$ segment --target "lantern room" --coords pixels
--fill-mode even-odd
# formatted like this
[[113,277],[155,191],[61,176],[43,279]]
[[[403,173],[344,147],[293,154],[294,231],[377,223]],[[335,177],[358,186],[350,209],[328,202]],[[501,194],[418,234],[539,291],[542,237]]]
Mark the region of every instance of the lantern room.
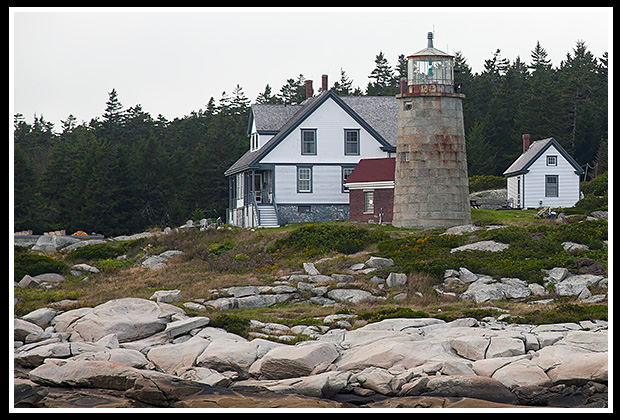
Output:
[[433,47],[433,32],[428,32],[428,47],[408,57],[408,76],[406,82],[401,81],[401,95],[406,96],[414,95],[437,94],[451,94],[456,93],[454,85],[454,64],[452,56]]

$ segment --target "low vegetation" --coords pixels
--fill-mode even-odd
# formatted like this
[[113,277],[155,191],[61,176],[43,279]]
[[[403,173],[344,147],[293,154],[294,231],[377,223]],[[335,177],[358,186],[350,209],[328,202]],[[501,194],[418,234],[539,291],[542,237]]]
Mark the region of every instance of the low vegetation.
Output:
[[[314,261],[322,274],[343,273],[353,264],[366,261],[370,255],[392,258],[396,265],[365,276],[357,275],[350,287],[368,288],[373,274],[384,278],[392,271],[406,272],[409,277],[408,298],[397,301],[392,298],[398,291],[383,290],[386,301],[344,309],[288,303],[266,308],[194,313],[209,316],[213,323],[244,335],[247,331],[249,318],[292,325],[299,323],[311,325],[329,314],[339,311],[357,314],[360,319],[375,321],[391,317],[435,317],[448,320],[464,317],[498,316],[510,310],[511,321],[532,323],[576,321],[586,319],[606,319],[607,304],[586,305],[565,297],[543,308],[523,302],[496,301],[491,304],[477,304],[435,294],[433,286],[443,281],[443,271],[449,268],[467,267],[474,272],[498,277],[517,277],[530,282],[542,283],[543,269],[566,267],[573,273],[585,272],[606,275],[608,258],[606,243],[608,233],[606,220],[588,220],[582,215],[574,215],[564,219],[537,219],[534,211],[497,211],[472,209],[472,222],[483,227],[496,224],[509,226],[501,229],[482,229],[460,235],[443,234],[445,229],[409,230],[387,226],[356,224],[348,221],[294,225],[274,229],[248,230],[229,227],[208,230],[186,229],[166,235],[126,242],[112,242],[80,248],[65,254],[46,251],[31,251],[16,246],[14,274],[18,282],[26,273],[33,276],[45,272],[57,272],[65,275],[66,281],[50,289],[14,289],[17,302],[14,312],[19,316],[62,299],[77,299],[80,306],[94,306],[109,300],[124,297],[149,298],[155,291],[163,289],[180,289],[185,299],[210,299],[217,288],[244,285],[272,285],[283,276],[303,270],[302,262]],[[184,254],[170,261],[165,270],[149,271],[139,266],[145,258],[171,249],[182,250]],[[490,240],[510,244],[509,248],[500,252],[470,251],[450,253],[451,248],[483,240]],[[79,262],[98,267],[102,272],[85,277],[72,275],[70,267]],[[565,241],[581,243],[591,248],[576,255],[566,252],[560,244]]]

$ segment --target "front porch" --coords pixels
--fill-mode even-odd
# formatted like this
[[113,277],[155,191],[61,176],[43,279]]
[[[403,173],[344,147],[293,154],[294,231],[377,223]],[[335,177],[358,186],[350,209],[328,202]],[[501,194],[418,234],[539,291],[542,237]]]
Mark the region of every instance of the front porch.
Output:
[[274,183],[273,170],[269,169],[265,170],[258,170],[254,169],[229,176],[229,207],[227,213],[227,223],[235,226],[244,227],[276,227],[280,226],[279,216],[274,198],[274,192],[273,187]]

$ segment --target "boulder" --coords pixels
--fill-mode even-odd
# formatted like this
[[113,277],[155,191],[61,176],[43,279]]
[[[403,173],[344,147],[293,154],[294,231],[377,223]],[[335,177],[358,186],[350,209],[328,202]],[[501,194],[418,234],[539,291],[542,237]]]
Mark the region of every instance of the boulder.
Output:
[[72,271],[76,271],[80,273],[81,276],[81,273],[98,273],[101,271],[95,267],[91,266],[87,264],[77,264],[72,266]]
[[458,337],[450,340],[450,344],[457,354],[469,360],[480,360],[485,359],[487,350],[491,341],[490,338],[472,335],[468,336]]
[[56,330],[75,333],[85,341],[95,341],[114,332],[117,336],[120,343],[138,340],[162,331],[166,328],[167,323],[171,321],[172,315],[179,312],[184,313],[181,309],[162,303],[158,303],[143,299],[135,298],[124,298],[109,301],[94,308],[72,322],[68,324],[56,324]]
[[471,301],[478,303],[482,302],[502,299],[506,297],[502,285],[499,283],[493,283],[484,278],[481,278],[472,283],[464,293],[460,295],[460,300]]
[[470,244],[468,244],[455,248],[451,249],[451,253],[470,250],[484,251],[495,252],[503,251],[509,247],[510,245],[488,240],[490,241],[482,241]]
[[406,395],[422,395],[452,397],[467,397],[509,404],[514,402],[514,396],[505,386],[498,381],[494,379],[486,377],[473,375],[463,375],[445,376],[443,375],[424,378],[420,378],[421,384],[417,389],[416,394],[410,393]]
[[320,273],[316,268],[313,263],[303,263],[303,267],[305,272],[309,275],[312,276],[319,275]]
[[608,380],[608,352],[594,352],[570,345],[554,345],[545,347],[533,355],[532,362],[544,370],[554,384],[560,383],[567,384],[583,384],[589,381],[593,381],[606,383]]
[[113,362],[107,361],[89,361],[85,360],[77,361],[71,360],[60,363],[46,363],[29,372],[29,378],[36,383],[52,386],[94,388],[99,388],[123,391],[128,398],[133,398],[146,404],[162,407],[169,407],[178,401],[203,392],[206,386],[192,381],[186,381],[174,376],[152,371],[137,369]]
[[395,265],[392,259],[379,257],[371,257],[365,262],[365,266],[371,268],[384,268]]
[[322,342],[308,342],[300,345],[276,347],[264,355],[260,362],[260,366],[259,370],[261,378],[270,379],[279,379],[290,378],[309,375],[318,368],[327,368],[339,355],[334,344]]
[[178,301],[182,300],[182,294],[180,290],[176,289],[174,290],[159,290],[153,293],[153,295],[148,299],[153,300],[159,303],[160,302],[166,303]]
[[196,366],[205,367],[219,372],[234,371],[238,373],[241,377],[247,377],[250,366],[257,360],[257,345],[252,342],[245,340],[234,340],[227,338],[220,338],[213,340],[196,359]]
[[391,272],[388,276],[386,280],[386,285],[389,287],[396,287],[403,286],[407,284],[407,275],[403,273],[395,273]]
[[566,277],[560,282],[555,285],[555,291],[561,296],[578,296],[583,290],[589,286],[595,286],[604,277],[591,274],[582,274]]
[[327,295],[330,299],[343,303],[355,305],[360,304],[364,302],[373,301],[377,299],[376,297],[369,292],[363,290],[357,289],[333,289],[328,292]]
[[32,250],[43,250],[56,251],[61,249],[74,243],[81,242],[81,240],[71,236],[59,235],[44,235],[39,237],[36,243],[32,248]]
[[590,248],[586,245],[567,241],[562,243],[562,248],[563,246],[564,250],[572,254],[577,254],[583,251],[585,251],[589,249]]
[[171,374],[176,374],[177,370],[187,367],[195,366],[197,357],[212,343],[210,341],[202,337],[195,336],[182,343],[157,346],[150,349],[147,354],[148,360],[152,362],[160,371]]
[[548,386],[552,383],[550,379],[545,373],[545,371],[525,358],[509,364],[496,370],[491,377],[504,385],[507,389],[513,389],[517,387],[536,386]]
[[22,319],[35,324],[42,328],[46,328],[54,318],[58,312],[52,308],[40,308],[29,313],[23,316]]
[[14,327],[13,332],[13,336],[15,341],[24,341],[27,336],[31,334],[40,334],[44,331],[42,327],[32,322],[22,319],[14,319],[13,323]]

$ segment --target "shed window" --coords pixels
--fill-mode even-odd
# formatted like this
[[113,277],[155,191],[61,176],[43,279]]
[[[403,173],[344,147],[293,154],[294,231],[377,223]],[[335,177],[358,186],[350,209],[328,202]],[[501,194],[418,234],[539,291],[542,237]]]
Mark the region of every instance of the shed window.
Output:
[[559,187],[558,175],[546,175],[545,186],[545,196],[548,197],[558,197]]
[[374,213],[374,191],[364,191],[364,213]]

